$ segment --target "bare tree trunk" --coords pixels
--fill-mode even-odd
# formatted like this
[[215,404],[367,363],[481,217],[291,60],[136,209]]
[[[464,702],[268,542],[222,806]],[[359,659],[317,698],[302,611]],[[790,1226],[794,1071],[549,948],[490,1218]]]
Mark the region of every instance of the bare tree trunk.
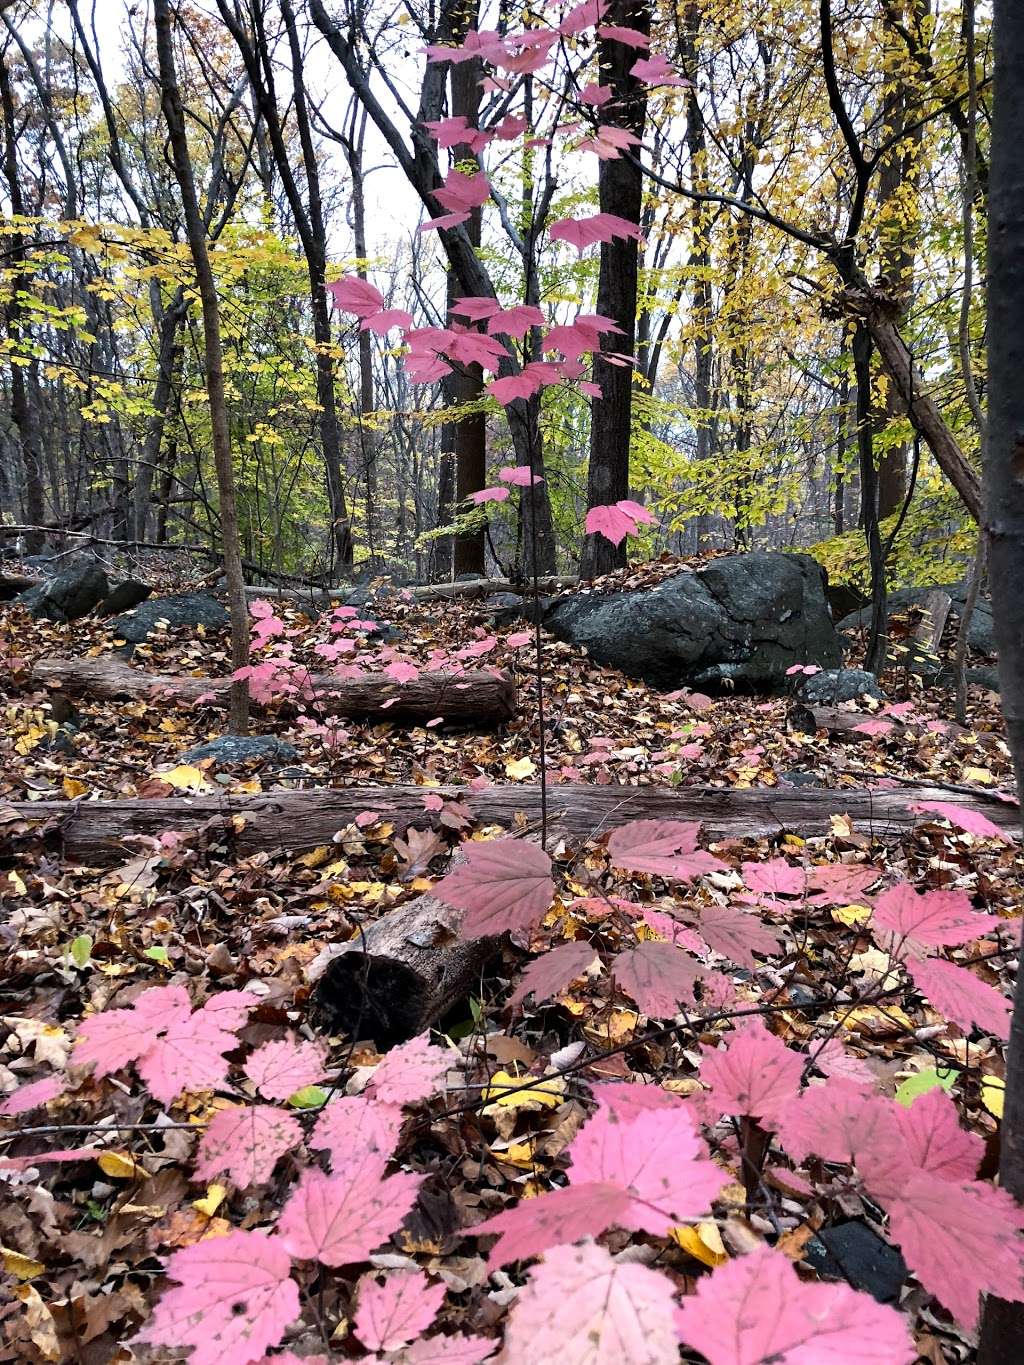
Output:
[[871,339],[866,323],[860,319],[854,332],[853,350],[857,395],[857,437],[861,493],[861,518],[867,544],[871,581],[871,602],[872,610],[868,644],[864,667],[879,676],[884,669],[887,650],[885,559],[879,527],[877,480],[873,445],[874,419],[871,396]]
[[[633,366],[612,364],[598,352],[593,353],[593,376],[603,395],[592,401],[587,496],[587,508],[614,503],[629,496],[629,463],[632,417]],[[622,331],[602,339],[602,347],[632,356],[635,347],[639,256],[639,243],[633,238],[617,238],[601,244],[597,312],[612,319]],[[612,86],[614,117],[608,120],[642,137],[646,119],[647,85],[630,75],[637,51],[619,42],[598,37],[600,84]],[[599,160],[599,211],[614,214],[639,227],[642,213],[643,172],[633,159],[624,157]],[[599,534],[585,537],[580,568],[581,577],[593,578],[626,564],[626,540],[616,546]],[[649,33],[651,20],[649,0],[612,0],[605,15],[607,23]]]
[[[1024,340],[1020,322],[1024,309],[1024,68],[1024,7],[1016,0],[995,0],[993,42],[995,63],[989,191],[988,308],[989,368],[988,436],[985,463],[985,528],[989,534],[990,579],[1002,704],[1019,790],[1024,790],[1024,556]],[[1024,1206],[1024,989],[1018,972],[1007,1059],[999,1173],[1001,1187]],[[1004,1365],[1024,1358],[1024,1303],[989,1299],[982,1323],[978,1365]]]
[[[240,549],[229,423],[225,392],[218,297],[207,248],[206,233],[198,201],[175,66],[169,0],[154,0],[157,47],[161,84],[161,102],[167,126],[175,176],[180,189],[188,239],[202,305],[205,348],[205,378],[210,410],[213,451],[218,484],[220,524],[231,621],[232,663],[236,670],[247,666],[249,655],[249,622]],[[233,733],[245,734],[248,727],[249,698],[247,681],[235,681],[231,687],[230,726]]]

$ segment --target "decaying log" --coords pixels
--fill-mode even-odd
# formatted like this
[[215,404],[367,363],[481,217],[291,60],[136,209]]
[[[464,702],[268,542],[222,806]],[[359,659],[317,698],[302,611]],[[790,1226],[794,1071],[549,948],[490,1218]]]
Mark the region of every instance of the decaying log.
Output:
[[[503,578],[478,578],[404,587],[400,587],[384,583],[380,589],[381,597],[406,597],[419,602],[439,601],[461,598],[471,599],[504,592],[514,592],[529,596],[533,589],[532,578],[525,585]],[[272,586],[246,586],[247,596],[309,604],[323,609],[336,602],[344,603],[353,591],[352,586],[327,590],[310,587],[306,589]],[[574,576],[545,576],[538,579],[537,587],[540,593],[547,594],[576,586],[579,580]]]
[[[189,830],[211,824],[210,842],[229,845],[240,856],[271,849],[298,851],[326,845],[362,811],[376,811],[400,833],[412,825],[425,829],[435,818],[423,809],[423,787],[404,785],[282,791],[250,796],[207,796],[101,801],[34,801],[0,805],[0,833],[22,821],[51,823],[68,859],[96,867],[125,859],[133,849],[125,837]],[[862,833],[882,838],[900,835],[920,820],[912,805],[939,801],[981,812],[1009,833],[1018,827],[1019,810],[981,792],[971,795],[939,785],[904,785],[896,789],[763,788],[759,789],[634,787],[560,784],[548,789],[550,837],[584,840],[635,819],[701,820],[707,838],[773,836],[788,830],[807,836],[829,832],[831,815],[848,815]],[[535,784],[472,790],[450,789],[479,823],[536,832],[540,818],[540,788]]]
[[[458,676],[444,673],[421,673],[417,679],[399,684],[382,672],[358,678],[343,678],[321,674],[310,675],[312,703],[320,714],[419,723],[441,717],[445,722],[482,728],[510,720],[515,712],[515,686],[508,674],[476,670]],[[202,696],[212,705],[225,706],[228,700],[229,683],[226,679],[150,673],[133,667],[110,655],[91,659],[41,660],[33,667],[33,679],[52,690],[102,699],[137,699],[158,696],[179,705],[194,706]]]
[[23,575],[0,575],[0,601],[9,601],[24,591],[37,586],[44,580],[40,578]]
[[368,924],[357,938],[328,949],[311,966],[308,974],[316,983],[311,1002],[311,1016],[317,1027],[330,1034],[343,1033],[354,1039],[372,1038],[381,1049],[411,1038],[436,1022],[477,986],[481,972],[500,951],[502,936],[463,940],[458,933],[463,915],[428,895],[423,895]]
[[[817,730],[826,730],[829,735],[856,742],[876,742],[885,738],[885,734],[874,726],[874,722],[881,722],[890,727],[888,732],[894,736],[909,735],[917,737],[928,733],[927,724],[921,721],[905,720],[890,716],[827,707],[817,708],[796,707],[789,713],[789,723],[793,728],[813,733]],[[975,733],[975,741],[980,748],[987,749],[999,743],[1001,737],[995,732],[982,732]],[[946,739],[963,737],[971,731],[953,721],[945,721],[943,734]],[[868,729],[861,728],[867,723]]]

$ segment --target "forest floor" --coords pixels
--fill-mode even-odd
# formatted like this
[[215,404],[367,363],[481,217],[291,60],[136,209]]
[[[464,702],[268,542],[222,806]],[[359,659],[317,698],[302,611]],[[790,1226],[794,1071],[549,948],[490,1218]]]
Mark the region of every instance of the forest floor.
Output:
[[[1003,1049],[997,1030],[974,1031],[935,1011],[869,925],[879,888],[906,879],[921,890],[958,890],[1000,920],[997,931],[958,945],[952,958],[1007,998],[1024,895],[1017,846],[925,815],[911,835],[883,842],[849,824],[838,807],[827,837],[721,841],[711,849],[725,868],[689,887],[612,864],[604,841],[554,849],[559,896],[551,912],[443,1024],[460,1053],[440,1100],[420,1101],[398,1144],[399,1167],[425,1177],[419,1202],[388,1244],[360,1268],[421,1268],[448,1288],[437,1326],[496,1340],[523,1284],[522,1267],[492,1271],[468,1227],[561,1180],[567,1149],[592,1110],[591,1086],[611,1079],[643,1083],[677,1096],[701,1095],[700,1059],[733,1033],[720,1003],[767,1009],[775,1036],[804,1056],[841,1038],[843,1059],[832,1071],[908,1102],[933,1086],[951,1092],[962,1127],[977,1137],[981,1179],[991,1179],[997,1161]],[[314,1034],[305,1020],[306,968],[325,946],[351,937],[362,923],[434,887],[460,834],[431,820],[427,802],[420,841],[397,838],[383,808],[375,821],[297,857],[263,852],[241,860],[183,839],[141,843],[115,869],[72,866],[20,828],[0,856],[1,1094],[38,1081],[54,1081],[37,1104],[9,1102],[0,1126],[0,1156],[19,1158],[68,1147],[67,1164],[28,1167],[0,1206],[0,1248],[14,1291],[0,1310],[0,1360],[102,1362],[132,1359],[125,1344],[167,1285],[160,1265],[172,1251],[273,1221],[297,1163],[294,1152],[276,1179],[198,1178],[193,1167],[202,1131],[219,1111],[256,1093],[240,1067],[260,1045]],[[105,622],[32,623],[20,612],[0,617],[0,648],[8,670],[0,742],[0,825],[10,801],[234,794],[333,785],[418,783],[426,795],[452,785],[538,781],[534,654],[518,642],[523,624],[493,631],[477,602],[414,603],[396,599],[387,610],[403,655],[415,659],[495,638],[484,662],[515,673],[520,715],[496,732],[468,733],[346,721],[341,739],[285,716],[259,713],[252,728],[290,741],[301,756],[277,769],[260,763],[225,771],[182,763],[183,752],[223,732],[223,713],[151,703],[77,703],[76,729],[60,731],[29,672],[36,659],[103,654],[115,645]],[[545,637],[543,656],[548,771],[551,782],[764,788],[812,778],[828,789],[920,782],[965,786],[1012,802],[1012,772],[995,695],[972,687],[968,730],[949,729],[952,697],[898,671],[885,680],[889,701],[862,707],[866,719],[912,713],[919,725],[851,736],[808,735],[788,724],[791,698],[664,696]],[[885,1216],[846,1163],[823,1168],[773,1149],[753,1186],[745,1179],[733,1129],[702,1112],[714,1160],[730,1174],[711,1218],[668,1238],[615,1230],[601,1240],[611,1252],[662,1270],[684,1296],[714,1267],[766,1243],[780,1248],[793,1264],[821,1270],[821,1234],[856,1223],[884,1251]],[[101,1081],[74,1064],[75,1032],[84,1016],[131,1004],[142,989],[184,985],[194,1002],[246,988],[259,999],[229,1053],[233,1083],[192,1090],[161,1104],[126,1064]],[[666,1030],[608,972],[614,954],[665,935],[666,920],[713,906],[740,909],[775,938],[777,953],[739,944],[734,955],[700,944],[718,983],[704,995],[704,1018]],[[936,1301],[934,1277],[908,1253],[906,1266],[881,1287],[863,1266],[847,1265],[847,1279],[903,1309],[922,1358],[934,1362],[970,1360],[974,1336]],[[303,1311],[286,1344],[352,1358],[355,1275],[305,1268]],[[526,1009],[509,1003],[524,955],[584,940],[605,967],[571,978]],[[164,633],[136,650],[132,664],[162,672],[227,673],[227,638],[191,633]],[[757,895],[757,864],[765,866],[763,893],[780,865],[860,869],[849,896]],[[328,1039],[318,1080],[357,1095],[381,1059],[369,1041]],[[308,1140],[323,1087],[291,1108]],[[541,1092],[500,1090],[558,1070]],[[287,629],[302,623],[294,609],[275,607]]]

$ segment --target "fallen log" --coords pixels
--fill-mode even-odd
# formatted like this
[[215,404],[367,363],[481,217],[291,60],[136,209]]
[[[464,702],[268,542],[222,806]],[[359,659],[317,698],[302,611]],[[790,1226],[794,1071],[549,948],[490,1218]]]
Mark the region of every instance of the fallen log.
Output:
[[[515,715],[515,686],[509,674],[476,670],[464,674],[422,673],[414,680],[399,684],[382,672],[355,678],[342,678],[325,674],[309,674],[312,705],[323,715],[421,723],[440,717],[447,723],[485,727],[505,722]],[[151,673],[132,667],[111,655],[91,659],[41,660],[33,668],[33,679],[38,683],[69,696],[88,696],[103,700],[158,698],[194,708],[201,697],[210,705],[227,706],[230,686],[229,679]]]
[[[425,602],[464,598],[469,599],[505,592],[513,592],[529,596],[533,589],[532,579],[524,583],[502,578],[478,578],[404,587],[384,583],[380,589],[381,596],[402,597]],[[351,586],[331,589],[247,585],[245,589],[247,596],[309,604],[323,608],[335,602],[344,603],[354,590]],[[540,593],[548,594],[576,586],[579,580],[574,576],[545,576],[538,579],[537,588]]]
[[39,585],[44,579],[23,575],[0,575],[0,601],[10,601],[22,592]]
[[[428,827],[436,818],[424,810],[422,786],[402,785],[280,791],[250,796],[223,795],[102,801],[29,801],[0,806],[0,830],[22,821],[51,823],[69,860],[93,867],[123,859],[131,849],[126,837],[209,827],[209,842],[229,845],[240,856],[273,849],[297,852],[325,845],[361,812],[374,810],[400,833],[410,826]],[[756,789],[635,787],[564,784],[549,787],[549,839],[583,840],[636,819],[701,820],[707,838],[775,836],[788,830],[806,836],[829,832],[831,815],[847,815],[863,833],[882,838],[899,836],[922,819],[911,806],[938,801],[982,813],[1009,833],[1019,828],[1019,809],[982,792],[972,795],[939,785],[904,785],[896,789],[760,788]],[[449,789],[480,824],[495,824],[525,832],[537,832],[540,822],[540,789],[535,784],[482,790]]]
[[[790,712],[789,721],[792,727],[812,734],[819,730],[825,730],[829,735],[854,742],[883,742],[888,734],[896,738],[907,735],[917,738],[929,733],[928,724],[922,721],[908,721],[885,715],[877,715],[838,708],[815,708],[797,707]],[[995,731],[972,731],[952,721],[943,721],[944,729],[940,734],[947,739],[958,739],[973,733],[973,742],[981,749],[990,749],[1001,743],[1001,736]]]
[[425,894],[366,925],[356,939],[328,948],[310,967],[308,974],[316,983],[311,1000],[311,1017],[316,1027],[329,1034],[343,1033],[352,1039],[372,1038],[380,1049],[392,1046],[423,1032],[476,987],[482,970],[501,951],[502,935],[465,940],[458,934],[463,914]]

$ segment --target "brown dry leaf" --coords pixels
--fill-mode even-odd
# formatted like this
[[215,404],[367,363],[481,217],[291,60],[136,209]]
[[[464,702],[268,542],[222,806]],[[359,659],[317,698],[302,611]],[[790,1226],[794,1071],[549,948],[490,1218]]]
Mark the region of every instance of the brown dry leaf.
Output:
[[60,1360],[62,1354],[54,1318],[35,1287],[30,1284],[23,1284],[16,1287],[13,1292],[15,1297],[25,1305],[25,1316],[31,1340],[46,1360]]

